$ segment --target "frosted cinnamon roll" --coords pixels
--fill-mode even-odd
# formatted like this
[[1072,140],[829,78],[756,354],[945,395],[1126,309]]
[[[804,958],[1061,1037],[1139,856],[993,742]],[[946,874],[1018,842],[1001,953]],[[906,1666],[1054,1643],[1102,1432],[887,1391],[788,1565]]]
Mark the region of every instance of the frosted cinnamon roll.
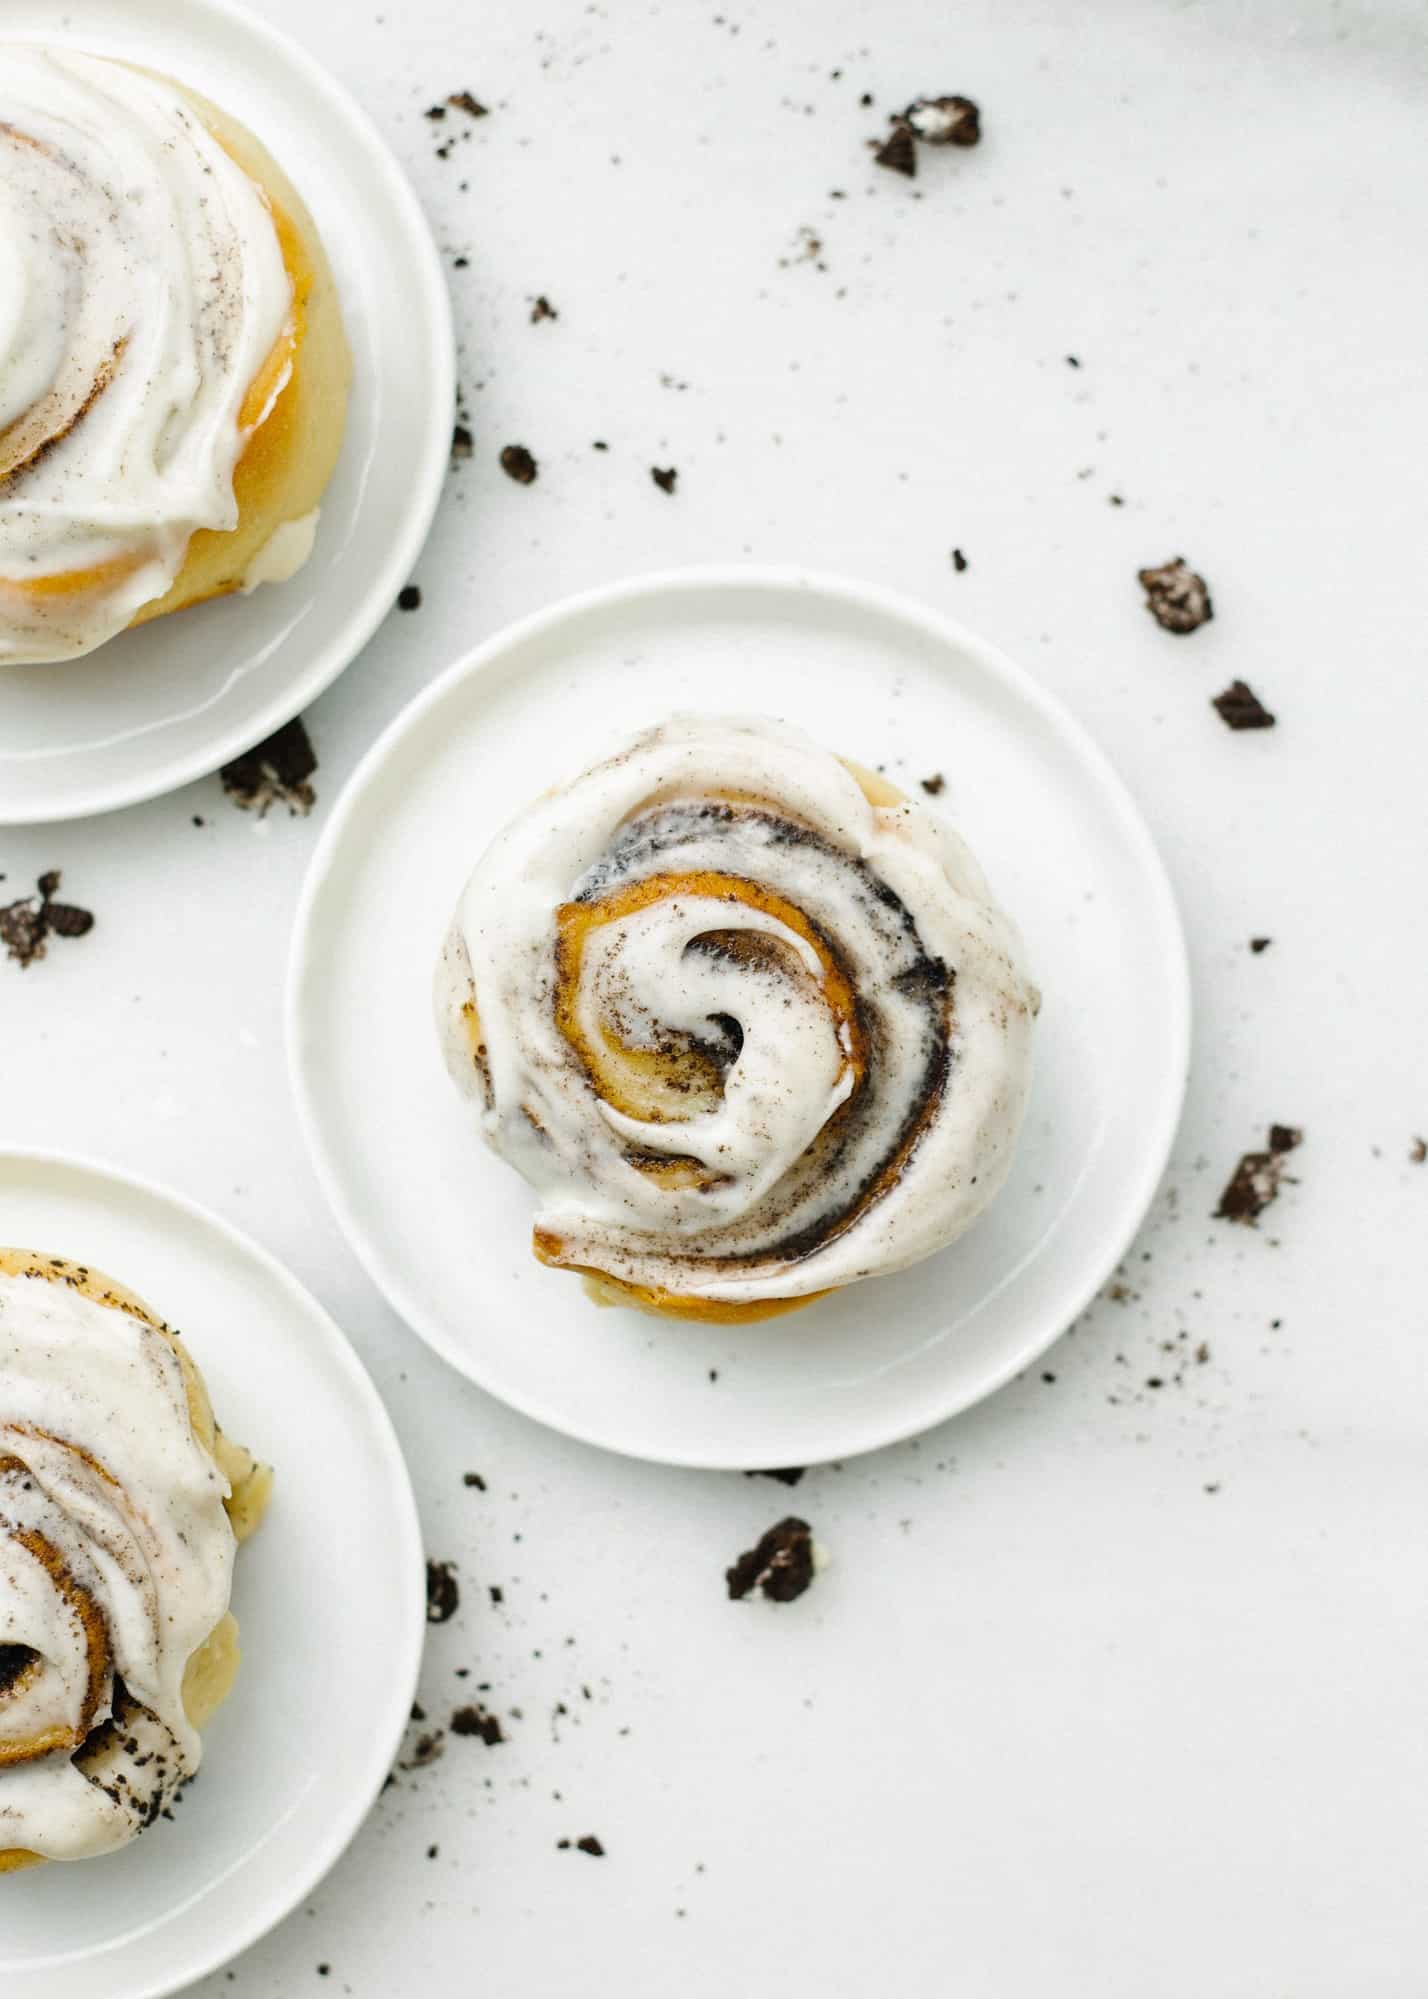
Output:
[[74,51],[6,44],[0,54],[0,664],[56,661],[88,652],[129,625],[200,600],[292,574],[311,549],[319,504],[341,444],[350,364],[332,277],[312,219],[276,163],[243,127],[178,83],[127,65]]
[[120,1848],[153,1823],[200,1763],[199,1726],[229,1693],[238,1665],[237,1625],[228,1609],[236,1545],[256,1527],[268,1500],[272,1475],[217,1429],[203,1381],[181,1342],[141,1301],[92,1269],[25,1251],[0,1249],[0,1873],[40,1861],[84,1859]]
[[1028,1091],[1037,993],[1023,969],[1019,941],[965,845],[947,823],[791,728],[760,720],[675,716],[521,813],[490,845],[463,893],[436,972],[437,1017],[448,1068],[479,1109],[482,1134],[537,1190],[534,1251],[543,1262],[587,1274],[601,1297],[681,1317],[741,1320],[767,1316],[859,1279],[899,1269],[953,1242],[993,1200],[1007,1174]]

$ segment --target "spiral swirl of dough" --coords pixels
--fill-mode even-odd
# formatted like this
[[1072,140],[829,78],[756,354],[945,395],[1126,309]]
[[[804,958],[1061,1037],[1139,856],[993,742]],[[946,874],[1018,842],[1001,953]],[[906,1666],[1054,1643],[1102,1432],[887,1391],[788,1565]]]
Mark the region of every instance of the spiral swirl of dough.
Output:
[[25,1252],[0,1251],[0,1869],[22,1858],[78,1859],[117,1848],[150,1825],[197,1766],[201,1752],[196,1723],[225,1693],[238,1659],[228,1607],[237,1527],[245,1532],[266,1499],[266,1473],[216,1432],[203,1384],[178,1341],[141,1303],[91,1270]]
[[262,192],[207,128],[195,102],[168,81],[118,63],[71,51],[7,45],[0,57],[0,662],[35,662],[81,655],[124,628],[143,604],[162,595],[177,574],[196,529],[232,530],[238,518],[232,474],[246,441],[267,415],[292,369],[292,288],[272,212]]
[[1005,1179],[1028,1091],[1036,993],[1021,967],[1019,942],[964,844],[945,822],[786,727],[754,720],[676,716],[518,816],[489,848],[463,893],[438,971],[437,1006],[449,1068],[481,1105],[484,1136],[538,1191],[535,1252],[547,1262],[596,1274],[657,1309],[695,1317],[747,1317],[918,1260],[952,1241],[981,1213]]

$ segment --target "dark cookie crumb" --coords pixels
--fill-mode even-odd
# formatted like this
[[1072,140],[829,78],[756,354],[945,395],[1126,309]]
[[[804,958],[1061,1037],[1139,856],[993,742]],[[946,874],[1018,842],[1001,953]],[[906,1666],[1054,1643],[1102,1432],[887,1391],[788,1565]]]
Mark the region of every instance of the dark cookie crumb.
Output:
[[1259,1214],[1276,1198],[1285,1172],[1285,1159],[1303,1140],[1303,1130],[1275,1123],[1268,1130],[1268,1150],[1248,1153],[1243,1156],[1220,1198],[1214,1217],[1254,1227]]
[[556,1842],[558,1850],[577,1850],[595,1857],[604,1857],[606,1851],[600,1840],[594,1835],[586,1835],[573,1840],[563,1837]]
[[939,796],[945,789],[946,780],[942,773],[935,773],[931,776],[920,780],[920,786],[928,796]]
[[397,600],[397,608],[402,611],[407,612],[413,611],[419,608],[422,600],[420,588],[414,584],[409,584],[400,590]]
[[1408,1156],[1411,1164],[1421,1165],[1428,1161],[1428,1140],[1420,1136],[1415,1136],[1411,1142]]
[[426,119],[435,122],[443,121],[446,116],[446,106],[439,104],[429,107],[423,114]]
[[530,320],[533,325],[543,320],[554,320],[559,318],[558,311],[545,295],[539,295],[534,301],[531,309]]
[[512,444],[502,448],[500,455],[500,464],[509,477],[518,483],[529,486],[538,476],[538,462],[524,445]]
[[78,938],[93,928],[95,919],[91,912],[78,906],[53,900],[62,880],[60,870],[49,870],[37,879],[37,896],[22,898],[0,909],[0,944],[4,945],[8,956],[24,968],[46,956],[46,937]]
[[660,468],[651,466],[650,470],[653,481],[666,495],[674,495],[678,473],[676,467]]
[[1237,679],[1224,692],[1213,698],[1212,704],[1228,726],[1234,731],[1275,727],[1276,717],[1266,709],[1246,683]]
[[489,116],[488,108],[479,102],[470,91],[462,90],[449,95],[446,101],[447,105],[464,113],[473,119]]
[[315,802],[315,794],[309,780],[318,768],[318,760],[301,717],[296,717],[254,748],[220,768],[220,777],[225,790],[240,808],[257,810],[261,818],[276,801],[286,803],[292,816],[306,816]]
[[505,1742],[505,1738],[499,1718],[477,1704],[457,1708],[451,1716],[449,1725],[452,1735],[464,1737],[478,1737],[489,1747]]
[[453,1572],[455,1565],[449,1562],[427,1561],[426,1568],[427,1590],[427,1622],[439,1624],[446,1622],[455,1614],[460,1602],[460,1591]]
[[463,1476],[463,1484],[468,1488],[473,1488],[483,1492],[487,1490],[487,1482],[480,1473],[473,1471],[467,1471]]
[[951,562],[956,573],[964,573],[969,567],[968,559],[960,548],[954,548],[951,553]]
[[933,98],[922,98],[912,103],[902,115],[902,121],[919,140],[932,145],[952,144],[963,148],[977,145],[981,135],[979,106],[971,100],[954,94]]
[[445,1736],[442,1730],[422,1734],[417,1740],[410,1756],[399,1765],[404,1772],[427,1767],[438,1760],[445,1750]]
[[592,449],[603,453],[608,452],[609,448],[608,442],[603,440],[595,440],[592,444]]
[[1213,607],[1207,586],[1202,578],[1190,569],[1183,559],[1178,556],[1164,566],[1141,569],[1137,577],[1145,592],[1147,607],[1160,625],[1168,631],[1182,635],[1192,632],[1213,618]]
[[760,1468],[744,1472],[746,1477],[765,1477],[773,1479],[787,1486],[795,1486],[805,1477],[806,1467]]
[[911,128],[899,121],[874,153],[875,164],[911,178],[916,176],[917,161],[914,137]]
[[781,1603],[793,1601],[807,1590],[814,1577],[812,1538],[809,1523],[790,1515],[765,1533],[753,1549],[744,1552],[725,1573],[729,1599],[740,1600],[758,1588],[768,1600]]
[[489,1599],[494,1606],[500,1606],[504,1601],[504,1593],[502,1587],[498,1585],[488,1585],[488,1591]]
[[1267,936],[1251,938],[1249,945],[1251,953],[1255,955],[1260,955],[1270,946],[1273,940]]
[[474,446],[473,432],[465,425],[458,423],[453,426],[450,455],[454,459],[466,459],[472,457]]

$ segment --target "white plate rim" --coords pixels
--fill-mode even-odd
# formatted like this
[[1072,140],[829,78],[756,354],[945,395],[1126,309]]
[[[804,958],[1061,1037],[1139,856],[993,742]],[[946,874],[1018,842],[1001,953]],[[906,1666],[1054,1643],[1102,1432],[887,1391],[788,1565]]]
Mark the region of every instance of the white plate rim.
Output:
[[[181,1215],[185,1222],[216,1233],[239,1257],[256,1265],[323,1334],[329,1355],[365,1407],[383,1447],[396,1504],[393,1521],[410,1554],[411,1603],[391,1624],[410,1631],[392,1683],[402,1699],[393,1701],[391,1728],[365,1732],[365,1779],[354,1794],[361,1801],[359,1810],[337,1822],[334,1836],[321,1845],[308,1847],[301,1863],[290,1870],[277,1903],[263,1905],[245,1922],[225,1931],[215,1947],[198,1950],[181,1972],[107,1989],[104,1999],[164,1999],[224,1966],[267,1934],[309,1895],[341,1857],[369,1817],[397,1753],[416,1693],[425,1640],[425,1612],[422,1581],[425,1544],[410,1475],[391,1416],[366,1367],[329,1312],[275,1255],[219,1213],[162,1183],[95,1155],[27,1146],[0,1145],[0,1170],[30,1166],[113,1184]],[[103,1949],[69,1962],[103,1962]]]
[[[373,572],[365,594],[351,606],[339,636],[314,655],[303,672],[241,725],[216,734],[208,746],[170,755],[159,772],[105,785],[92,782],[75,798],[0,808],[0,826],[55,824],[94,817],[163,796],[207,775],[276,731],[320,696],[354,660],[387,614],[426,540],[445,482],[455,395],[455,337],[451,302],[435,239],[410,181],[367,111],[301,44],[235,0],[183,0],[187,30],[192,33],[202,15],[211,17],[220,32],[236,32],[266,46],[267,53],[289,67],[365,147],[403,218],[431,341],[420,363],[433,386],[429,432],[423,448],[420,473],[396,519],[386,558]],[[0,30],[0,41],[17,38]]]
[[1165,1085],[1148,1126],[1134,1196],[1125,1202],[1116,1251],[1093,1281],[1068,1293],[1055,1323],[985,1372],[974,1393],[953,1395],[915,1419],[828,1451],[822,1461],[851,1458],[916,1436],[993,1395],[1048,1350],[1085,1310],[1110,1275],[1145,1218],[1167,1165],[1182,1114],[1191,1064],[1192,990],[1185,932],[1167,870],[1140,809],[1107,756],[1076,717],[1013,659],[957,621],[893,589],[800,565],[711,563],[643,573],[573,594],[508,624],[449,666],[390,722],[362,757],[337,800],[308,866],[295,912],[284,1001],[284,1024],[291,1088],[310,1162],[340,1228],[368,1277],[410,1329],[466,1379],[529,1418],[579,1441],[642,1461],[693,1469],[746,1470],[742,1457],[723,1451],[623,1443],[532,1396],[489,1385],[464,1349],[417,1302],[369,1239],[345,1194],[342,1177],[324,1142],[321,1115],[301,1058],[304,997],[312,963],[308,948],[319,902],[342,853],[344,836],[389,757],[459,687],[496,664],[506,652],[570,620],[660,595],[751,587],[813,593],[912,624],[922,635],[970,654],[979,669],[1009,688],[1069,745],[1112,808],[1151,893],[1162,933],[1173,1006],[1165,1021]]

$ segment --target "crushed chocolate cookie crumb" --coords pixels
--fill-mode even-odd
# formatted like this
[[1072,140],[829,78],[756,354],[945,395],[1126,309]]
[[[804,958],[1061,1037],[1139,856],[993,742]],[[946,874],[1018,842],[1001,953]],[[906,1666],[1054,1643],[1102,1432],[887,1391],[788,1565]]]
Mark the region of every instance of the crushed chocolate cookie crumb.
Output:
[[910,178],[915,177],[917,169],[915,142],[911,128],[904,123],[896,122],[888,137],[878,147],[874,154],[875,164]]
[[1213,618],[1213,607],[1207,586],[1202,578],[1190,569],[1182,558],[1178,556],[1167,564],[1138,570],[1138,579],[1145,593],[1147,607],[1163,629],[1181,635],[1192,632]]
[[487,1482],[480,1473],[473,1471],[467,1471],[463,1476],[463,1484],[468,1488],[473,1488],[483,1492],[487,1490]]
[[419,608],[422,600],[420,588],[414,584],[409,584],[400,590],[397,600],[397,608],[402,611],[407,612],[413,611]]
[[292,816],[307,815],[316,799],[309,780],[318,768],[318,760],[301,717],[296,717],[254,748],[223,766],[219,774],[226,793],[243,809],[256,810],[261,818],[276,801],[286,803]]
[[545,295],[539,295],[534,301],[531,309],[530,320],[533,325],[543,320],[554,320],[559,318],[558,311]]
[[463,1737],[478,1737],[489,1747],[505,1742],[505,1738],[499,1719],[477,1703],[456,1709],[449,1720],[450,1733]]
[[1270,936],[1251,938],[1249,947],[1252,954],[1257,955],[1262,954],[1272,943]]
[[1244,1154],[1221,1197],[1214,1217],[1254,1227],[1258,1216],[1276,1197],[1285,1174],[1285,1158],[1302,1143],[1303,1133],[1297,1128],[1275,1124],[1268,1131],[1268,1150]]
[[787,1486],[795,1486],[805,1477],[806,1467],[760,1468],[745,1472],[745,1477],[765,1477],[773,1479]]
[[1228,726],[1236,731],[1274,727],[1276,720],[1274,714],[1267,710],[1245,682],[1236,679],[1224,692],[1213,698],[1212,704]]
[[1421,1165],[1428,1161],[1428,1140],[1416,1135],[1411,1142],[1408,1156],[1410,1163]]
[[968,559],[960,548],[954,548],[951,553],[951,562],[956,573],[964,573],[969,567]]
[[78,906],[53,900],[62,880],[60,871],[51,869],[37,879],[37,896],[24,897],[0,909],[0,939],[9,957],[24,968],[46,956],[46,937],[79,938],[93,928],[95,920],[91,912]]
[[473,432],[465,425],[458,423],[453,426],[450,454],[453,459],[466,459],[472,457],[474,446]]
[[529,486],[538,476],[538,462],[524,445],[512,444],[502,448],[500,455],[500,464],[509,477],[518,483]]
[[498,1585],[488,1585],[488,1591],[489,1599],[494,1606],[500,1606],[504,1601],[504,1593],[502,1587]]
[[428,1561],[426,1565],[427,1589],[427,1622],[439,1624],[448,1621],[455,1613],[459,1605],[460,1593],[453,1571],[455,1564],[447,1562]]
[[433,105],[426,110],[423,115],[427,119],[434,122],[444,121],[446,114],[446,105]]
[[470,91],[462,90],[449,95],[446,101],[447,105],[464,113],[471,118],[481,118],[489,115],[488,108],[479,102]]
[[558,1850],[577,1850],[595,1857],[604,1857],[605,1850],[600,1840],[591,1834],[573,1840],[563,1837],[556,1842]]
[[952,144],[962,148],[977,145],[981,137],[979,107],[971,100],[956,94],[915,100],[902,115],[902,121],[919,140],[932,145]]
[[660,468],[651,466],[650,470],[653,481],[666,495],[674,495],[678,474],[676,467]]
[[939,796],[945,789],[946,780],[942,773],[935,773],[931,776],[920,780],[920,786],[928,796]]
[[404,1772],[427,1767],[441,1757],[445,1748],[445,1731],[438,1730],[423,1734],[417,1739],[410,1756],[398,1765]]
[[758,1588],[768,1600],[782,1603],[794,1600],[806,1591],[813,1580],[814,1568],[811,1529],[806,1521],[790,1515],[765,1533],[753,1549],[744,1552],[724,1574],[730,1600],[740,1600]]

